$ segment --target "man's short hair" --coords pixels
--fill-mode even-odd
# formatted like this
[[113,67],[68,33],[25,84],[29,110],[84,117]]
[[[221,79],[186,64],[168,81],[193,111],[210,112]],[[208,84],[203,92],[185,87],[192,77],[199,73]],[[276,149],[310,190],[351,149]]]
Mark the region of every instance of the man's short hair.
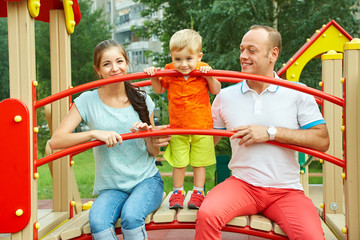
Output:
[[192,53],[200,53],[202,50],[202,38],[199,33],[191,29],[184,29],[179,31],[172,35],[172,36],[169,43],[170,52],[175,51],[180,51],[186,48]]
[[279,56],[282,49],[282,43],[281,34],[274,28],[264,25],[252,25],[249,30],[262,29],[266,30],[269,34],[269,45],[270,49],[276,47],[279,49]]

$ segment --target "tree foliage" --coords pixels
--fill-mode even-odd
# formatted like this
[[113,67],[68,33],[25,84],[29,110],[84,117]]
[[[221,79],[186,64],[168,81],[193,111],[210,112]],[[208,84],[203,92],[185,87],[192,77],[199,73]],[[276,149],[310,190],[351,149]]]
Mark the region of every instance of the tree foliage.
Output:
[[[283,63],[287,62],[316,30],[333,19],[351,35],[356,38],[359,34],[359,20],[354,16],[358,11],[357,0],[208,0],[186,0],[182,1],[172,0],[136,0],[149,8],[142,13],[149,18],[142,26],[134,26],[133,29],[140,35],[148,38],[153,35],[157,35],[163,44],[163,53],[152,53],[157,61],[159,66],[162,67],[169,62],[169,39],[174,32],[184,28],[191,28],[199,32],[203,39],[203,60],[207,62],[215,69],[240,71],[239,54],[239,45],[243,36],[253,24],[267,25],[277,28],[282,35],[283,49],[276,66],[276,70],[280,69]],[[321,79],[321,62],[318,58],[309,62],[301,74],[300,81],[314,88],[318,88],[318,83]],[[152,13],[161,9],[164,11],[162,20],[151,19]],[[217,147],[217,153],[230,145],[223,141]],[[228,85],[223,83],[222,87]]]
[[[216,69],[240,71],[239,58],[239,45],[244,34],[248,31],[249,27],[255,24],[272,26],[278,29],[282,35],[283,43],[283,50],[277,63],[276,70],[280,68],[306,41],[323,25],[334,19],[351,35],[355,38],[359,33],[359,21],[354,17],[358,11],[356,0],[233,0],[211,0],[207,1],[199,0],[170,1],[160,0],[136,0],[148,6],[142,15],[150,17],[152,13],[160,9],[164,9],[163,20],[154,20],[150,18],[143,26],[134,26],[134,30],[145,38],[156,34],[163,43],[163,53],[159,54],[153,53],[158,59],[159,67],[170,61],[168,43],[171,36],[174,32],[184,28],[191,28],[199,32],[203,38],[203,49],[204,55],[203,59]],[[316,88],[321,73],[319,60],[307,67],[301,77],[301,81]]]
[[7,19],[5,18],[0,18],[0,86],[1,84],[0,93],[0,101],[4,99],[9,97],[9,69],[8,48],[7,27]]

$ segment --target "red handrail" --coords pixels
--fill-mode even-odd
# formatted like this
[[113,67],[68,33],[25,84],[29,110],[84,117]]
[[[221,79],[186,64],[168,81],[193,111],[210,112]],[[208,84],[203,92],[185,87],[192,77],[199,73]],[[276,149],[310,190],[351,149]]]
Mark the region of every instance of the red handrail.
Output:
[[[195,76],[209,76],[224,77],[219,79],[228,82],[233,83],[237,83],[243,80],[243,79],[252,80],[269,83],[289,88],[303,92],[326,100],[340,106],[343,106],[343,100],[337,97],[321,91],[316,89],[311,88],[301,84],[285,80],[267,77],[259,75],[239,72],[222,70],[212,70],[205,74],[197,70],[188,75]],[[112,77],[95,81],[77,86],[60,92],[47,97],[36,102],[34,106],[36,109],[55,101],[68,96],[104,85],[110,84],[118,82],[139,79],[145,79],[150,77],[144,73],[133,73],[124,75]],[[171,76],[183,76],[175,70],[162,70],[156,72],[154,76],[156,77]],[[146,81],[143,83],[133,83],[134,85],[145,86],[144,84],[150,84],[150,81]]]
[[[211,135],[216,136],[231,137],[235,132],[227,130],[205,129],[176,129],[166,128],[168,129],[146,131],[134,133],[129,133],[121,134],[123,140],[127,140],[154,136],[175,135]],[[104,144],[104,142],[97,140],[91,141],[74,146],[68,148],[57,152],[37,160],[34,164],[38,167],[42,165],[50,162],[59,158],[66,156],[70,154],[77,154],[84,151],[94,147],[99,146]],[[342,160],[335,157],[322,152],[316,150],[289,144],[284,144],[273,141],[268,141],[267,143],[283,147],[297,151],[305,153],[332,163],[340,167],[344,168],[345,162]]]

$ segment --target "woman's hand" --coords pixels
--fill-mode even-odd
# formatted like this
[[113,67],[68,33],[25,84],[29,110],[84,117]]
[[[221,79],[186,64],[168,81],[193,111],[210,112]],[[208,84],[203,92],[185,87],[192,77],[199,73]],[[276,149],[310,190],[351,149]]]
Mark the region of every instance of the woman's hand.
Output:
[[[159,136],[145,137],[143,138],[147,141],[151,141],[151,144],[155,147],[159,148],[168,145],[171,138],[171,136],[166,136],[168,135],[164,136]],[[130,130],[133,132],[147,131],[152,129],[152,128],[151,124],[150,126],[146,123],[139,122],[135,122]],[[158,126],[154,127],[154,130],[159,130],[167,128],[167,126]]]
[[[144,137],[144,138],[149,154],[155,157],[159,154],[160,150],[160,147],[166,146],[168,145],[171,138],[171,136],[154,136],[150,137]],[[142,122],[135,122],[130,130],[133,132],[147,131],[152,129],[152,126]],[[168,126],[157,126],[153,128],[155,130],[159,130],[164,129]]]
[[118,142],[120,146],[122,142],[122,137],[117,132],[113,131],[107,131],[97,130],[93,130],[93,137],[97,139],[98,140],[105,142],[105,143],[108,148],[116,146],[116,145]]
[[134,126],[130,129],[132,133],[143,131],[151,130],[152,126],[150,124],[150,126],[146,123],[140,122],[136,122],[132,125]]

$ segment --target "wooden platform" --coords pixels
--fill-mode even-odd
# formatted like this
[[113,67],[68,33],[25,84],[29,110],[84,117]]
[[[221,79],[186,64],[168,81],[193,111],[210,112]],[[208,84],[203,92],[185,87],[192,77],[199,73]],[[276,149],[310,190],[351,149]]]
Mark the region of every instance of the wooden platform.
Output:
[[[88,211],[82,212],[69,220],[65,219],[64,214],[60,213],[54,213],[49,210],[39,209],[39,221],[42,227],[39,231],[39,237],[45,240],[72,239],[82,236],[86,236],[90,237],[82,239],[91,239],[90,228],[88,221]],[[146,220],[146,227],[153,236],[160,229],[174,229],[169,231],[180,231],[175,229],[194,229],[197,210],[189,209],[185,208],[177,211],[169,208],[169,199],[172,193],[171,191],[166,197],[164,193],[163,202],[157,211],[150,214]],[[250,239],[287,239],[285,235],[278,225],[265,217],[261,215],[253,215],[251,216],[243,216],[237,217],[230,221],[223,231],[235,232],[239,235],[246,234],[258,236]],[[315,198],[313,200],[316,207],[320,205],[322,193],[322,186],[310,187],[310,195]],[[322,222],[326,240],[343,239],[340,237],[336,237],[324,222]],[[192,192],[188,192],[185,199],[184,204],[186,206]],[[117,229],[120,234],[120,218],[115,225]],[[188,233],[190,237],[194,234],[194,230]],[[53,220],[56,218],[60,219],[55,224]],[[53,224],[46,224],[52,219]],[[227,239],[236,239],[231,237]],[[0,240],[4,240],[1,237],[0,235]],[[193,240],[193,237],[188,238]]]

